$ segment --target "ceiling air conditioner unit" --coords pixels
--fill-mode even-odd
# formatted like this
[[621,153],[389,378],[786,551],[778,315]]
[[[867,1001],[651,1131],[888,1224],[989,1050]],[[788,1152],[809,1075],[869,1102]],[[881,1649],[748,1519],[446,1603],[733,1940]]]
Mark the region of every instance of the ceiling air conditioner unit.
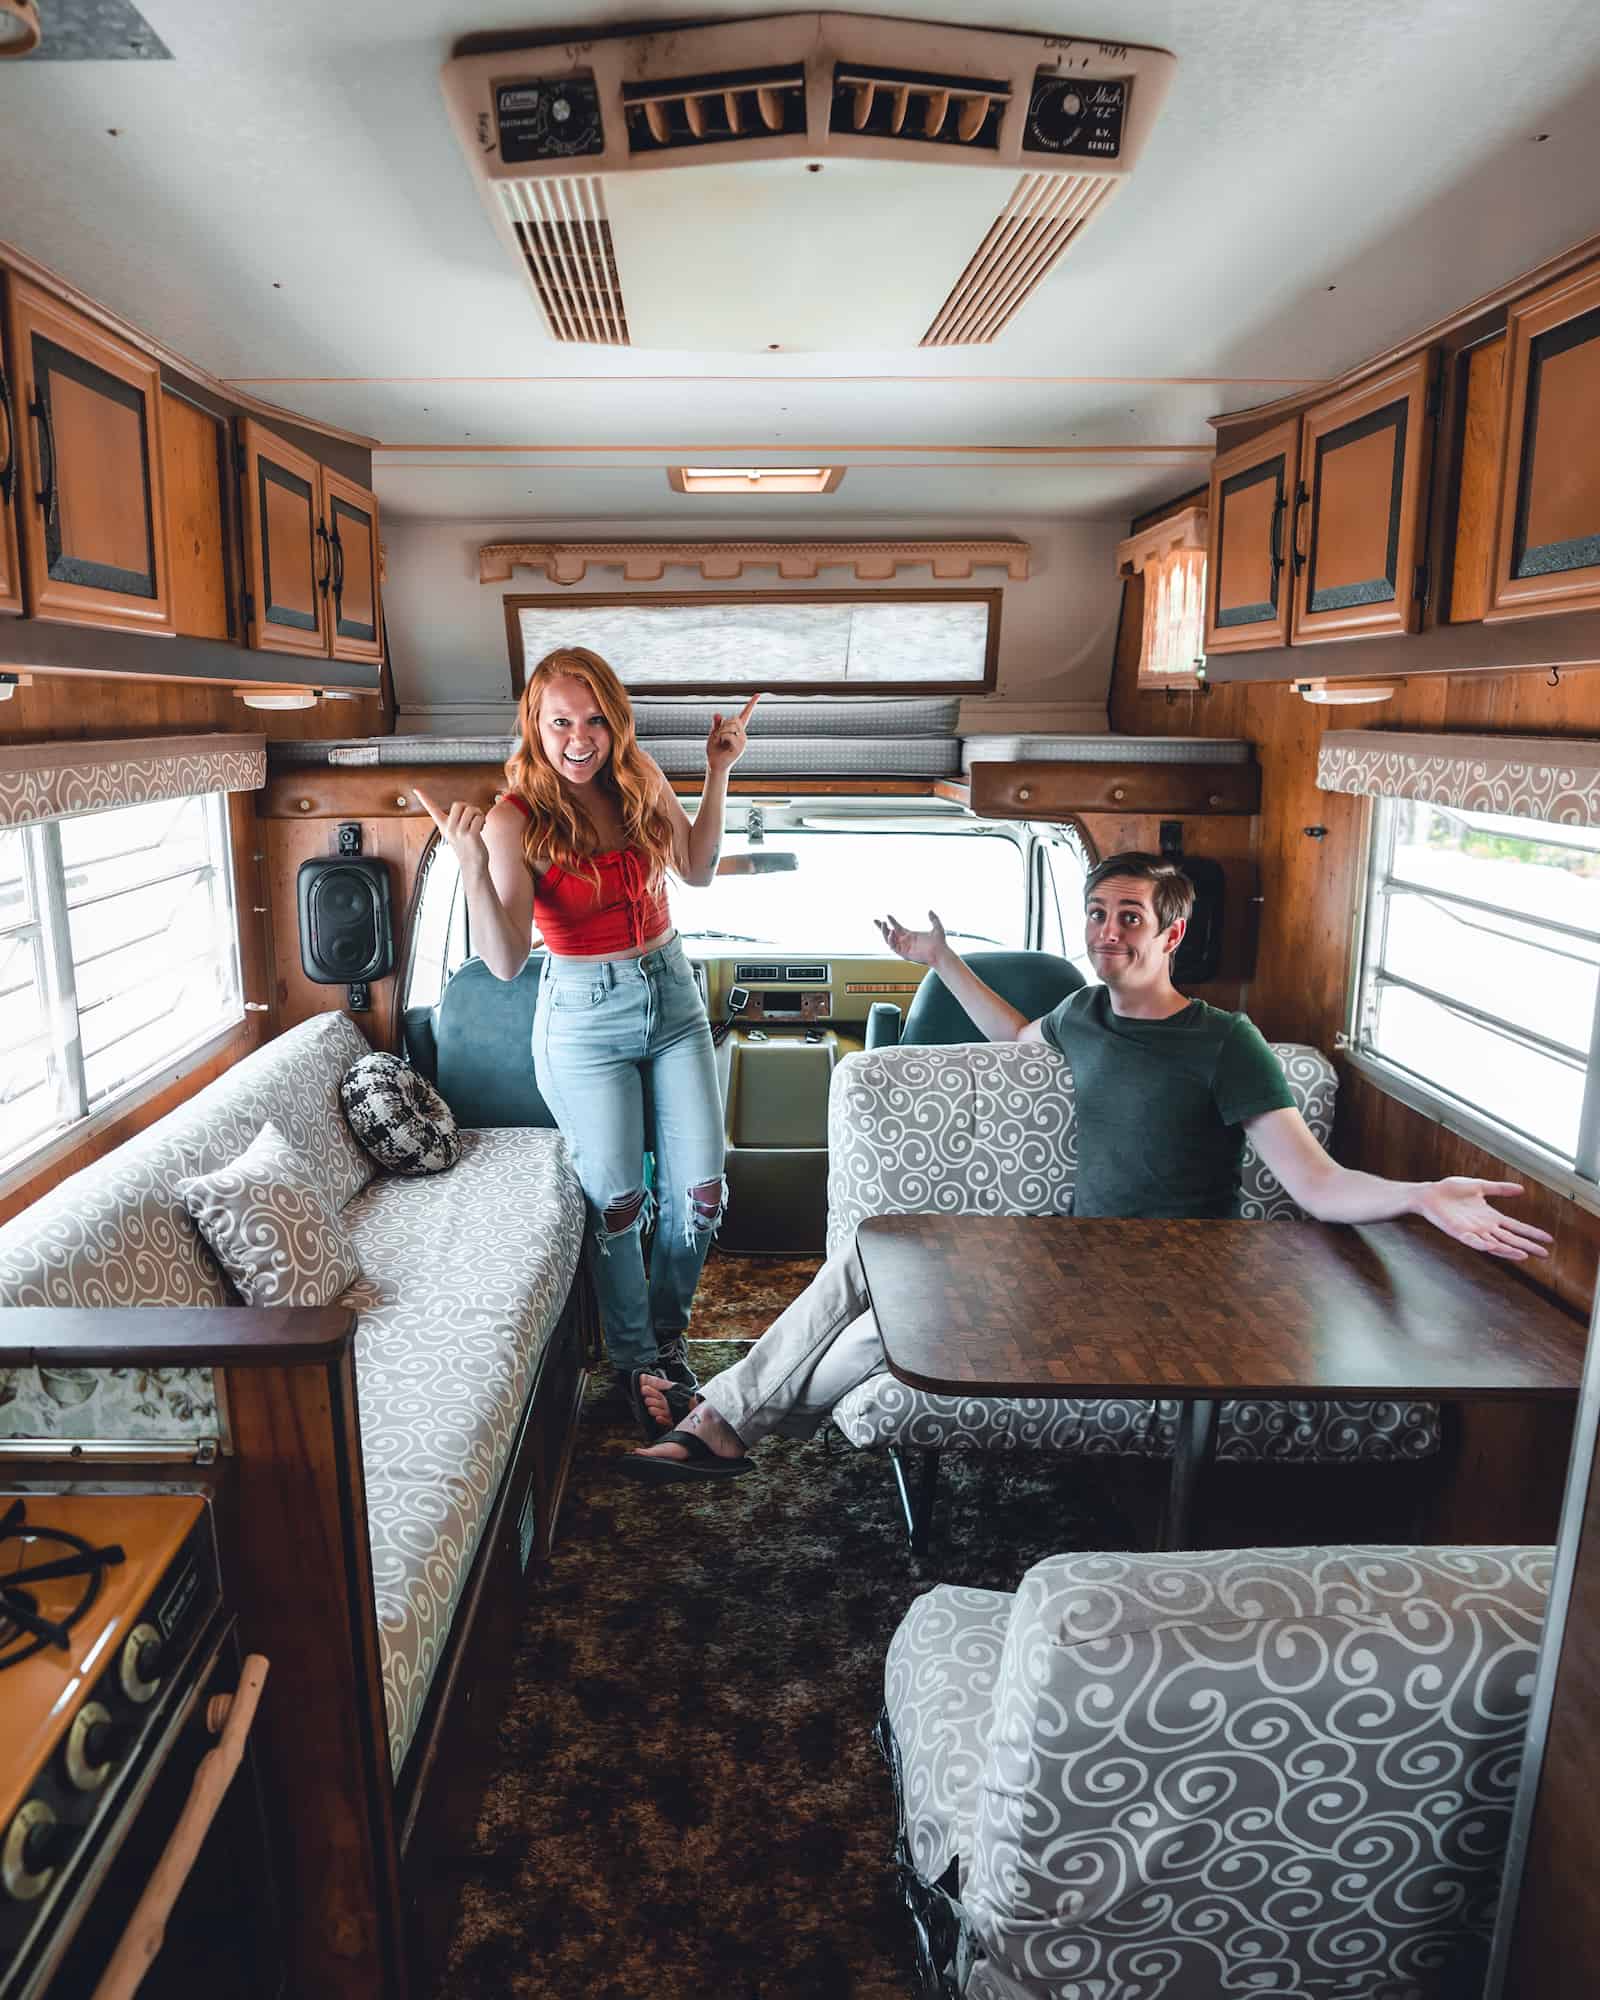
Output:
[[572,35],[506,45],[507,37],[469,37],[443,71],[451,117],[498,231],[530,283],[552,339],[565,342],[701,351],[875,350],[991,343],[1135,166],[1176,68],[1169,52],[1087,39],[974,30],[870,16],[806,13],[652,32]]

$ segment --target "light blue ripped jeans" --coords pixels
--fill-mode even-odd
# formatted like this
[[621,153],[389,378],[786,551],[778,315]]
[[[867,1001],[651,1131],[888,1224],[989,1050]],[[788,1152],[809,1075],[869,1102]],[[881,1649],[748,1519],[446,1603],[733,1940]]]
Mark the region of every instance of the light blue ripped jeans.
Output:
[[[687,1330],[698,1277],[725,1203],[723,1109],[708,1018],[682,944],[677,938],[643,957],[584,961],[550,956],[541,979],[531,1039],[537,1084],[569,1145],[590,1213],[585,1249],[595,1281],[608,1353],[619,1371],[654,1365],[660,1346]],[[651,1212],[643,1174],[647,1146],[655,1155],[656,1232],[646,1275],[641,1238]]]

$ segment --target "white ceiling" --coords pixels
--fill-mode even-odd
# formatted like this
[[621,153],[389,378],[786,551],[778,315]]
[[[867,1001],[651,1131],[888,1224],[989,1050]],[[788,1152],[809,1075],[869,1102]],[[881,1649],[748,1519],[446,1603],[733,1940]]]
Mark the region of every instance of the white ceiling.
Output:
[[[587,0],[272,0],[271,6],[150,0],[141,9],[175,61],[0,64],[0,232],[212,371],[277,404],[381,439],[375,481],[392,514],[428,518],[657,518],[674,529],[738,515],[738,503],[669,495],[663,467],[676,461],[843,462],[852,468],[838,495],[764,503],[771,518],[958,516],[991,525],[1025,513],[1119,518],[1204,476],[1211,413],[1268,400],[1289,384],[1325,378],[1600,227],[1600,9],[1585,0],[1300,0],[1117,0],[925,0],[918,15],[972,25],[1114,36],[1175,51],[1178,77],[1132,180],[992,348],[798,356],[571,349],[551,344],[526,287],[494,236],[446,121],[437,75],[456,35],[476,30],[611,24],[684,15],[682,0],[604,7]],[[784,12],[785,5],[742,0],[729,15]]]

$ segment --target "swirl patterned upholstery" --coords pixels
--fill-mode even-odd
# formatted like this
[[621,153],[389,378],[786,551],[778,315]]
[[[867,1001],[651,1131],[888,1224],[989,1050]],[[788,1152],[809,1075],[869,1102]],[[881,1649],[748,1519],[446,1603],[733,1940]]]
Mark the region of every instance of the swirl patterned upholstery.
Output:
[[931,1991],[992,2000],[1199,2000],[1244,1993],[1312,2000],[1420,2000],[1478,1992],[1519,1764],[1553,1553],[1549,1548],[1326,1548],[1171,1555],[1082,1554],[1049,1558],[1027,1572],[1016,1595],[940,1586],[915,1601],[888,1648],[881,1741],[896,1775],[902,1879]]
[[[227,1166],[270,1119],[305,1162],[353,1245],[362,1274],[337,1301],[359,1313],[354,1362],[390,1757],[397,1771],[408,1748],[542,1358],[576,1272],[586,1210],[560,1134],[531,1126],[462,1131],[462,1158],[448,1173],[423,1179],[373,1175],[339,1108],[340,1078],[368,1047],[347,1015],[330,1011],[267,1043],[179,1108],[0,1228],[0,1305],[226,1306],[231,1300],[221,1272],[187,1213],[177,1183]],[[0,1369],[0,1452],[8,1438],[226,1440],[225,1421],[211,1369]]]
[[[883,1214],[1066,1214],[1070,1209],[1078,1154],[1071,1070],[1053,1050],[1037,1046],[978,1043],[933,1047],[899,1047],[848,1056],[835,1071],[830,1099],[829,1255],[849,1243],[862,1219]],[[910,1388],[885,1370],[851,1391],[832,1412],[835,1425],[857,1448],[1048,1450],[1085,1455],[1170,1456],[1175,1447],[1180,1405],[1167,1400],[942,1396]],[[1438,1406],[1421,1402],[1234,1399],[1220,1404],[1216,1455],[1223,1460],[1371,1462],[1421,1458],[1439,1449]],[[1297,1105],[1320,1142],[1331,1134],[1337,1077],[1325,1055],[1303,1044],[1276,1044]],[[1296,1218],[1300,1210],[1248,1146],[1243,1160],[1241,1214],[1256,1219]]]

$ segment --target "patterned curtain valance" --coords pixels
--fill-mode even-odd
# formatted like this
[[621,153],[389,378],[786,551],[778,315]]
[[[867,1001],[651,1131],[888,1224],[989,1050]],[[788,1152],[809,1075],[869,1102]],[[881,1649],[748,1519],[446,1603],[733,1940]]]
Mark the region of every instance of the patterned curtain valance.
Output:
[[1354,730],[1327,732],[1320,747],[1317,782],[1324,791],[1425,800],[1459,809],[1533,818],[1559,824],[1600,824],[1600,739],[1533,738]]
[[221,790],[230,792],[261,789],[266,782],[266,740],[264,734],[218,734],[102,741],[61,741],[0,747],[0,827],[10,827],[130,805]]

